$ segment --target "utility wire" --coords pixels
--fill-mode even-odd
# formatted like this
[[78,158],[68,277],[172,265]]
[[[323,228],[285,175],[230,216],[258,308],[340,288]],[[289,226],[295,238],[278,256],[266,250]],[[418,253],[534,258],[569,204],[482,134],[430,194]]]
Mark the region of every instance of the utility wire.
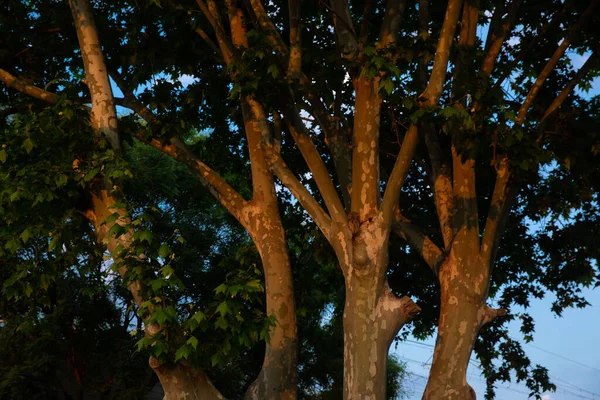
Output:
[[570,362],[596,371],[600,372],[600,369],[580,362],[566,357],[561,355],[544,349],[538,346],[534,345],[530,343],[525,343],[526,345],[537,349],[543,352],[550,354],[554,356]]

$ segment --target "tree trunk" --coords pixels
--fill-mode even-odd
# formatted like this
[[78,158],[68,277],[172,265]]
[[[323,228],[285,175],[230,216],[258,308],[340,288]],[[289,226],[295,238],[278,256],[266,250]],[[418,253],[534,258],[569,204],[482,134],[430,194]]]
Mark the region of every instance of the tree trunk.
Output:
[[[387,379],[386,366],[390,344],[402,326],[421,310],[408,297],[398,298],[391,291],[384,276],[387,269],[388,241],[381,224],[380,217],[362,224],[357,233],[353,235],[351,257],[339,257],[344,272],[346,288],[346,297],[343,317],[344,331],[344,400],[385,400]],[[341,242],[344,236],[349,237],[343,234],[339,235]]]
[[284,233],[277,209],[273,207],[265,207],[256,214],[256,222],[260,221],[257,228],[252,230],[252,236],[262,260],[265,276],[266,308],[267,315],[276,317],[276,324],[270,331],[270,338],[265,351],[265,356],[261,372],[246,393],[245,398],[249,400],[292,400],[296,398],[297,332],[292,276]]
[[431,400],[453,400],[476,399],[475,393],[466,380],[466,374],[473,347],[480,328],[486,320],[487,309],[485,301],[489,279],[486,273],[477,274],[481,279],[472,279],[467,271],[475,269],[481,269],[481,262],[478,256],[471,257],[467,260],[456,258],[452,251],[449,258],[441,267],[439,276],[441,287],[441,310],[438,325],[438,334],[429,379],[422,399]]
[[159,365],[157,358],[151,357],[149,363],[160,380],[165,395],[163,400],[215,400],[224,398],[212,384],[205,374],[201,371],[180,363],[173,365]]

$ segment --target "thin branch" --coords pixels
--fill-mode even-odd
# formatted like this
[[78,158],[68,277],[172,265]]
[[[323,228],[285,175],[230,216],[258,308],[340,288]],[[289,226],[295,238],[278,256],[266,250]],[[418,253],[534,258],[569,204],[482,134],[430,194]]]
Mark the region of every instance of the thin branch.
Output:
[[294,104],[287,103],[283,107],[283,114],[292,135],[312,174],[330,214],[334,220],[343,221],[347,218],[343,205],[332,181],[328,170],[324,163],[322,158],[311,139],[302,121]]
[[400,195],[401,190],[414,156],[418,142],[418,128],[413,123],[410,127],[403,140],[402,145],[394,166],[387,183],[381,205],[381,209],[383,214],[383,220],[389,224],[393,219]]
[[568,96],[573,90],[578,83],[583,79],[592,68],[598,65],[598,63],[600,48],[597,48],[595,52],[591,55],[577,72],[576,74],[563,89],[557,97],[551,104],[545,112],[542,117],[540,121],[540,125],[560,107]]
[[291,192],[314,221],[327,239],[331,241],[331,219],[325,211],[314,198],[310,192],[306,188],[296,177],[293,172],[289,169],[280,154],[278,147],[273,143],[272,138],[267,137],[263,137],[262,145],[269,165],[273,172],[287,189]]
[[[428,28],[430,20],[429,19],[429,4],[428,0],[419,0],[419,34],[429,34],[429,30]],[[424,54],[419,57],[419,61],[417,69],[417,73],[418,85],[419,90],[424,90],[427,85],[427,66],[425,61]]]
[[202,0],[196,0],[198,6],[213,28],[215,32],[223,58],[227,64],[233,60],[235,53],[234,48],[226,33],[221,20],[218,9],[213,0],[208,0],[208,5]]
[[432,185],[434,196],[434,201],[442,234],[445,249],[449,249],[450,244],[453,236],[452,217],[454,205],[454,200],[450,166],[442,158],[442,154],[437,134],[431,126],[423,124],[421,127],[432,166]]
[[[486,43],[487,52],[482,65],[482,71],[489,77],[494,67],[496,60],[504,42],[510,31],[516,17],[517,11],[520,6],[522,0],[514,0],[508,9],[508,13],[507,17],[497,30],[492,28],[492,24],[490,24],[490,29]],[[502,11],[495,11],[493,18],[504,12],[505,7],[497,7],[497,9]]]
[[542,27],[539,34],[533,36],[531,40],[518,54],[504,71],[505,71],[498,79],[494,85],[494,89],[500,87],[505,80],[510,76],[516,66],[538,43],[545,38],[548,33],[553,31],[568,14],[569,16],[569,10],[574,0],[567,0],[564,4],[562,10],[548,23]]
[[27,83],[11,74],[7,71],[0,68],[0,81],[4,82],[8,86],[16,90],[36,99],[43,101],[50,104],[54,104],[59,100],[59,96],[54,93],[45,90],[35,86]]
[[592,0],[587,8],[563,40],[554,53],[536,80],[536,81],[530,90],[517,115],[516,123],[522,125],[526,117],[526,115],[531,105],[537,96],[541,87],[547,78],[554,69],[560,59],[564,54],[567,48],[586,22],[593,14],[593,12],[600,0]]
[[419,101],[422,105],[429,106],[437,104],[441,95],[445,81],[449,58],[453,40],[462,4],[462,0],[449,0],[443,25],[441,31],[435,54],[434,63],[428,86],[425,90],[419,97]]
[[225,181],[220,175],[198,159],[194,153],[181,139],[174,137],[165,143],[157,139],[148,139],[142,134],[136,134],[135,137],[141,141],[168,155],[187,166],[207,189],[242,225],[247,226],[247,222],[243,216],[243,210],[246,204],[246,200]]
[[426,235],[422,231],[422,230],[401,214],[398,209],[395,214],[395,221],[392,227],[393,231],[407,242],[415,250],[422,256],[433,272],[437,275],[445,256],[439,247]]
[[314,92],[305,75],[303,74],[300,82],[306,92],[311,108],[311,113],[315,118],[325,136],[325,141],[330,150],[340,185],[340,189],[347,209],[350,209],[350,193],[352,181],[352,161],[351,150],[348,138],[341,129],[341,111],[332,117],[321,100]]
[[483,235],[480,252],[483,265],[487,265],[491,268],[494,262],[493,258],[499,245],[501,236],[502,236],[505,222],[509,214],[512,203],[516,195],[516,186],[513,181],[509,167],[508,159],[503,157],[497,170],[497,175],[495,185]]
[[199,28],[194,28],[195,32],[202,38],[217,55],[219,57],[224,60],[223,54],[221,50],[217,45],[208,35],[203,29]]

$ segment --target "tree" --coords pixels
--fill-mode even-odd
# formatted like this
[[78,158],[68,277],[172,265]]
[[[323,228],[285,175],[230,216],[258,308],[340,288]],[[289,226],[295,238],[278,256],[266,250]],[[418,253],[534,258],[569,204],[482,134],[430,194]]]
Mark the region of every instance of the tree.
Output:
[[[121,152],[120,135],[129,134],[185,164],[247,230],[261,253],[266,281],[267,312],[275,318],[261,374],[248,395],[257,398],[295,397],[295,319],[290,272],[270,169],[306,210],[334,251],[345,281],[344,332],[344,399],[385,398],[387,349],[403,325],[420,311],[408,297],[398,298],[388,283],[390,234],[396,232],[423,258],[439,288],[438,339],[425,398],[462,399],[472,397],[465,371],[481,327],[507,312],[486,306],[489,295],[501,292],[506,306],[520,299],[506,291],[514,281],[514,264],[499,273],[493,268],[511,209],[521,218],[517,227],[524,227],[526,216],[548,213],[531,199],[530,187],[540,175],[589,176],[570,169],[571,159],[594,166],[594,117],[574,115],[575,107],[585,102],[572,90],[597,74],[593,20],[597,0],[586,5],[554,2],[485,2],[453,0],[430,7],[427,1],[349,2],[311,3],[213,2],[154,2],[148,8],[127,3],[96,4],[97,30],[89,6],[85,1],[71,1],[92,104],[91,125],[96,135],[93,145],[101,150],[106,139],[115,154]],[[137,247],[127,209],[119,206],[118,176],[98,176],[91,192],[93,209],[87,214],[94,223],[99,242],[104,241],[124,275],[146,261],[143,253],[122,253]],[[192,127],[222,135],[243,126],[252,173],[253,201],[246,200],[190,150],[185,138]],[[22,79],[2,68],[0,78],[9,86],[46,103],[57,104],[59,96],[40,87],[57,74],[67,81],[80,68],[40,49],[24,62],[9,62],[11,68],[29,74]],[[183,390],[220,397],[198,368],[151,361],[169,394]],[[594,255],[586,251],[576,262],[584,267],[574,276],[557,274],[546,280],[539,269],[526,274],[533,282],[525,296],[539,294],[539,284],[573,301],[573,283],[591,285],[595,272],[589,261]],[[63,21],[65,10],[51,1],[27,14],[27,6],[14,1],[26,21],[33,18],[35,29],[26,26],[32,41],[39,38],[35,31]],[[168,326],[156,319],[161,305],[146,303],[140,294],[145,283],[141,276],[127,280],[138,305],[146,304],[146,333],[156,339]],[[555,202],[551,212],[597,211],[592,200],[577,203]],[[569,45],[584,54],[594,53],[576,73],[565,56]],[[565,149],[556,147],[565,136],[586,131],[586,147]],[[311,173],[302,170],[289,148],[290,138],[294,141]],[[61,33],[63,57],[77,52],[68,33]],[[115,103],[131,109],[137,115],[122,118],[117,130]],[[415,218],[410,213],[433,209],[440,229],[434,230],[429,217]],[[186,74],[200,80],[184,90],[173,83]],[[112,96],[107,70],[126,97],[118,101]],[[414,196],[423,206],[401,208],[402,198]],[[33,56],[58,61],[50,68],[40,69]],[[493,369],[483,350],[493,354],[494,342],[479,347],[488,367]],[[395,143],[401,149],[390,159],[381,155]],[[81,87],[74,86],[72,98],[86,102]],[[478,25],[489,28],[485,41],[477,37]],[[576,246],[570,245],[553,255],[557,260]],[[509,78],[516,82],[505,94],[502,84]],[[595,193],[584,178],[579,188]],[[151,88],[141,90],[139,86],[158,78]],[[550,122],[560,121],[558,138]],[[551,21],[539,27],[539,14]],[[239,144],[233,144],[229,152],[240,154]],[[490,372],[490,381],[507,376]]]

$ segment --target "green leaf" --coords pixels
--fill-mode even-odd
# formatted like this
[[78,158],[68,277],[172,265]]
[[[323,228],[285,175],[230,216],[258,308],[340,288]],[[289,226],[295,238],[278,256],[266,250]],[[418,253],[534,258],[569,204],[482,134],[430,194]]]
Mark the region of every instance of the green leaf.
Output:
[[363,51],[364,54],[368,56],[375,54],[376,54],[376,48],[373,46],[366,46]]
[[273,78],[277,78],[279,75],[279,70],[276,64],[271,64],[268,69],[267,72],[267,73],[271,74]]
[[163,243],[160,247],[158,251],[159,256],[163,258],[165,258],[169,256],[172,252],[169,246],[165,243]]
[[5,163],[7,159],[7,152],[3,149],[1,149],[0,152],[0,161],[1,163]]
[[225,293],[227,292],[227,285],[223,283],[216,288],[215,287],[215,292],[216,294]]
[[229,311],[230,313],[230,309],[228,304],[227,301],[222,301],[224,302],[220,303],[216,310],[216,312],[219,312],[223,318]]
[[59,242],[59,236],[56,236],[52,238],[49,244],[48,249],[50,251],[52,251],[56,246]]
[[31,237],[31,233],[30,233],[29,229],[25,229],[20,236],[20,237],[24,244],[26,244],[30,238]]
[[196,337],[192,336],[191,336],[186,343],[186,344],[190,344],[194,349],[196,349],[198,344],[198,339]]
[[144,229],[135,233],[134,237],[140,241],[141,242],[145,241],[149,244],[151,244],[153,236],[152,232],[146,229]]
[[30,138],[28,138],[23,142],[22,146],[26,151],[29,154],[35,146],[35,145],[34,141]]
[[190,347],[186,345],[183,345],[176,351],[175,356],[175,361],[177,361],[183,358],[183,359],[187,359],[189,356],[191,352],[190,349]]
[[199,323],[206,319],[206,315],[202,312],[200,311],[193,315],[195,316],[191,317]]
[[108,216],[104,222],[106,224],[111,224],[116,221],[119,216],[119,213],[115,212]]

